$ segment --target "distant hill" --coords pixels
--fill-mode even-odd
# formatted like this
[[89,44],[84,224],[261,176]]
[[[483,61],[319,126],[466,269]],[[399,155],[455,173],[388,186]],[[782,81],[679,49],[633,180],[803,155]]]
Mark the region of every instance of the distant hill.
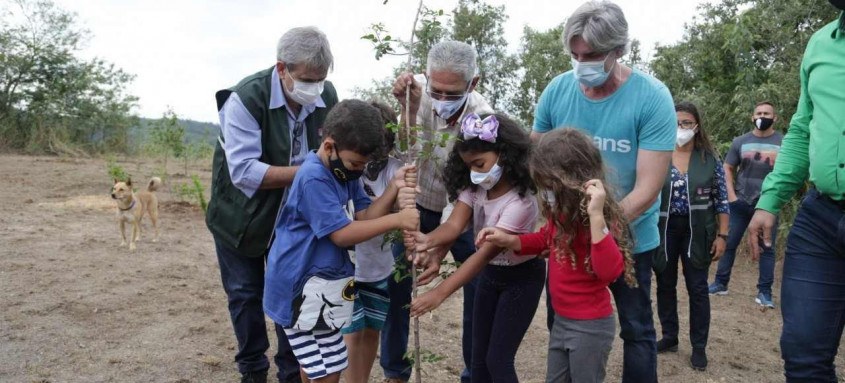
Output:
[[[199,141],[207,142],[213,145],[220,133],[220,126],[215,123],[197,121],[186,119],[179,119],[180,124],[185,128],[185,135],[188,143]],[[144,118],[139,118],[139,125],[130,129],[130,142],[136,144],[144,142],[150,129],[150,125],[158,119]]]

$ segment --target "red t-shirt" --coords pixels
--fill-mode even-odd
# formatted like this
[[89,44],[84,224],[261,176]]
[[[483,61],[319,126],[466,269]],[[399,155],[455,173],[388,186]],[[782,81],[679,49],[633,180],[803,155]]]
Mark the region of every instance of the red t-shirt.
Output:
[[[588,226],[584,227],[575,234],[571,246],[577,256],[576,266],[574,269],[568,256],[557,260],[554,242],[556,229],[552,221],[548,221],[539,232],[519,235],[521,250],[518,254],[527,255],[537,254],[546,249],[551,249],[549,260],[549,283],[548,292],[551,296],[552,306],[557,315],[570,319],[583,320],[604,318],[612,314],[608,285],[616,280],[623,272],[623,257],[612,235],[607,235],[598,243],[592,245]],[[592,274],[587,272],[583,261],[589,245],[590,247]]]

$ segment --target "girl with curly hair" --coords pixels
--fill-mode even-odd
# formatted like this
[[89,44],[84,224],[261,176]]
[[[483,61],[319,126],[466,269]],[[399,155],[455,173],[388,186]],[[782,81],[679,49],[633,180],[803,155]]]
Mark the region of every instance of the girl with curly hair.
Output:
[[[515,121],[501,114],[477,116],[473,114],[466,117],[462,124],[461,135],[449,155],[443,175],[450,201],[457,199],[454,209],[446,222],[430,233],[416,235],[417,254],[426,254],[427,250],[450,245],[471,222],[476,233],[487,227],[496,227],[509,233],[526,233],[534,230],[539,214],[535,193],[536,189],[527,170],[531,144],[528,134]],[[544,284],[545,264],[535,256],[518,256],[511,251],[489,243],[478,248],[454,273],[433,289],[413,300],[411,306],[411,316],[418,316],[436,308],[450,295],[479,274],[474,301],[471,368],[470,373],[473,382],[518,382],[513,360],[535,313]]]
[[605,182],[605,173],[600,152],[586,134],[575,129],[564,128],[554,130],[542,136],[530,161],[531,175],[541,192],[541,211],[547,222],[538,232],[519,235],[510,234],[497,228],[487,228],[478,233],[478,243],[512,250],[518,255],[527,255],[550,251],[548,291],[555,314],[550,336],[546,382],[600,382],[604,380],[606,363],[615,335],[615,324],[608,286],[622,275],[630,286],[636,286],[627,224],[622,210]]

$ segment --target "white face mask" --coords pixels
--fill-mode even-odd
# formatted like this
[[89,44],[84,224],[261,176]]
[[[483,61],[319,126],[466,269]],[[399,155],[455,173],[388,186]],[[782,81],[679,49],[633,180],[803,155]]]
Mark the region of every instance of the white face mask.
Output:
[[677,128],[677,134],[676,143],[679,147],[683,146],[689,142],[694,138],[697,129],[687,129]]
[[[599,61],[581,62],[578,61],[573,58],[571,61],[575,76],[583,85],[589,88],[595,88],[604,84],[609,77],[611,71],[605,71],[604,68],[605,63],[609,54],[605,58]],[[615,61],[611,67],[612,71]]]
[[545,189],[540,192],[540,198],[544,201],[550,206],[554,206],[555,202],[556,202],[555,195],[553,190]]
[[489,171],[485,173],[473,171],[470,172],[471,182],[479,186],[485,190],[489,190],[495,186],[499,181],[502,175],[503,170],[498,164],[494,164],[494,166]]
[[313,104],[320,96],[323,91],[324,85],[324,81],[314,82],[304,82],[294,79],[290,74],[288,70],[286,70],[286,75],[294,82],[293,90],[289,91],[285,90],[287,94],[291,99],[293,101],[303,106]]

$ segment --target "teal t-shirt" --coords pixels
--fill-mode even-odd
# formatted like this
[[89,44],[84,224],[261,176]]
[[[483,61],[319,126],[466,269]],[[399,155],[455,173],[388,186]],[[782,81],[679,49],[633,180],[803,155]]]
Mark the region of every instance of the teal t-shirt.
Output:
[[[674,151],[677,122],[672,96],[665,85],[653,77],[635,69],[625,83],[611,95],[599,100],[591,100],[586,97],[572,71],[566,72],[554,78],[543,92],[536,108],[533,130],[542,133],[561,127],[577,128],[592,136],[595,144],[601,152],[608,171],[608,179],[618,191],[618,200],[632,191],[636,180],[637,150]],[[634,252],[639,253],[656,248],[659,243],[658,220],[659,196],[657,201],[631,224],[635,243]]]

